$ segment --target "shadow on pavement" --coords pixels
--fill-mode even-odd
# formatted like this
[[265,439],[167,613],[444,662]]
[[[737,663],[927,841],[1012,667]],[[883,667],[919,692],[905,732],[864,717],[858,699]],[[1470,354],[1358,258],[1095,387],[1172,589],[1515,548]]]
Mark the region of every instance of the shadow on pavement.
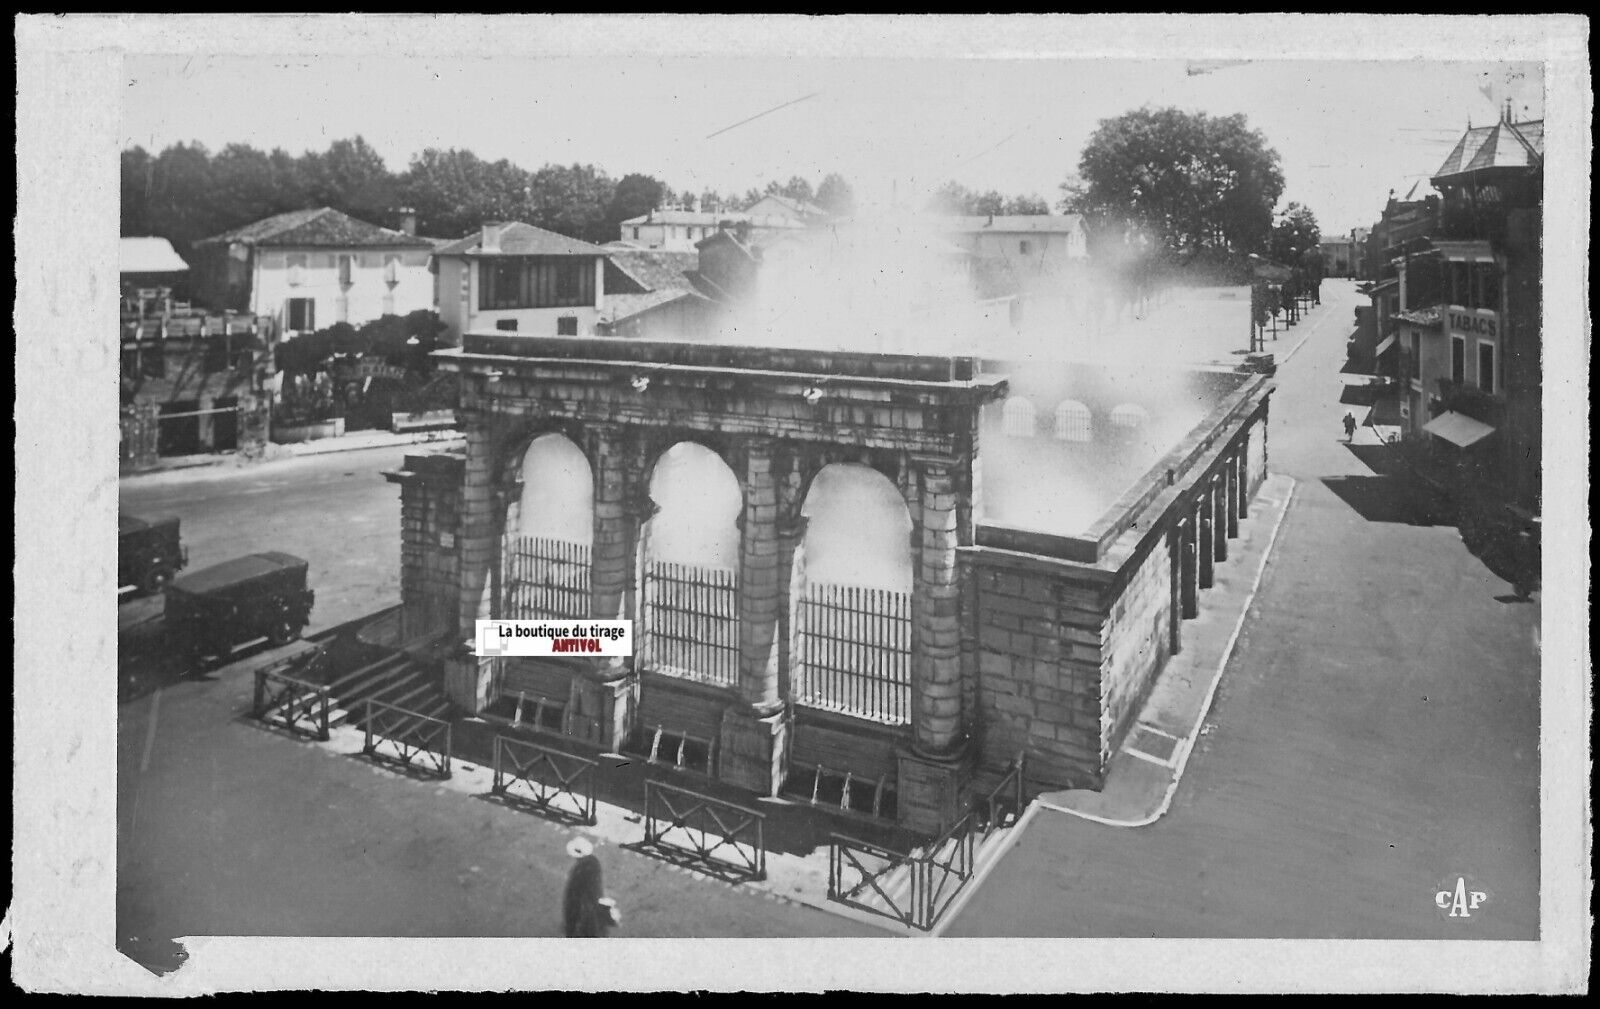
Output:
[[1405,485],[1401,478],[1387,475],[1325,477],[1322,482],[1367,521],[1419,525],[1448,524],[1441,521],[1437,509],[1420,500],[1416,490]]

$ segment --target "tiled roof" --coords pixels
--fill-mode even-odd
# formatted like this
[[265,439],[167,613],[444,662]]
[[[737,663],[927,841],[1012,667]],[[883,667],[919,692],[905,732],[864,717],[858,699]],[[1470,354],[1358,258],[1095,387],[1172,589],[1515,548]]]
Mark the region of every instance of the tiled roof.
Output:
[[828,213],[822,207],[777,194],[766,194],[761,200],[772,200],[797,215],[804,216],[827,217]]
[[602,314],[608,323],[615,323],[660,305],[686,297],[698,297],[686,289],[673,289],[630,294],[606,295],[603,300]]
[[622,250],[608,249],[608,258],[615,267],[624,273],[645,291],[686,290],[691,286],[686,274],[698,267],[698,253],[660,250]]
[[167,239],[156,237],[125,237],[120,239],[119,266],[121,273],[157,273],[187,271],[188,265],[175,251]]
[[946,215],[934,218],[952,231],[968,232],[986,231],[1007,233],[1018,232],[1067,232],[1079,230],[1083,223],[1080,215],[1062,215],[1040,214],[1030,215]]
[[434,250],[435,256],[532,255],[557,255],[602,256],[608,251],[595,245],[521,222],[499,224],[499,249],[494,252],[482,251],[482,231],[478,231]]
[[665,225],[684,225],[713,227],[722,221],[735,221],[748,220],[750,215],[740,212],[713,213],[698,211],[668,210],[659,210],[622,221],[621,225],[630,226],[650,224]]
[[1543,121],[1537,120],[1521,123],[1500,122],[1491,126],[1468,129],[1435,174],[1434,179],[1490,168],[1522,168],[1539,165],[1543,158]]
[[261,246],[371,247],[431,247],[429,240],[364,222],[328,206],[279,214],[204,240],[201,244],[225,242]]

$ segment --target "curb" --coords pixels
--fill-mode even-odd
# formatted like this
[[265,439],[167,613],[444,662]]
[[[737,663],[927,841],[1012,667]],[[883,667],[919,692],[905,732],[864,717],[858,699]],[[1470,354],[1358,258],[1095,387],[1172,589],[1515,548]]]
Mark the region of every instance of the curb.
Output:
[[1177,744],[1177,759],[1170,781],[1156,810],[1145,817],[1135,820],[1116,820],[1080,811],[1056,804],[1042,798],[1035,800],[1038,806],[1112,827],[1142,827],[1155,823],[1168,811],[1180,783],[1195,742],[1210,710],[1222,676],[1230,661],[1251,606],[1257,594],[1268,563],[1272,556],[1278,536],[1290,510],[1298,483],[1294,478],[1285,476],[1289,483],[1282,510],[1268,538],[1250,588],[1193,724],[1186,737]]

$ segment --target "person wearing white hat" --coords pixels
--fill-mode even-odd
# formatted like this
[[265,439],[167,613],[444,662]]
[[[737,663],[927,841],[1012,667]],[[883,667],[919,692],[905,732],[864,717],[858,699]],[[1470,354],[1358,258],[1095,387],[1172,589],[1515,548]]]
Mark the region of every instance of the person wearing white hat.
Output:
[[563,908],[564,928],[566,937],[601,937],[620,924],[620,916],[614,900],[604,896],[601,867],[591,841],[583,837],[576,837],[566,845],[567,854],[575,860],[566,885]]

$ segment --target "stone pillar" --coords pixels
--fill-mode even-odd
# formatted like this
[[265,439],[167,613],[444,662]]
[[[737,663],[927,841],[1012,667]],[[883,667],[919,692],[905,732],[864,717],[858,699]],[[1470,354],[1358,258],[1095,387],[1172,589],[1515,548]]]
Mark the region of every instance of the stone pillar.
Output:
[[967,775],[967,740],[962,714],[960,591],[957,566],[958,528],[953,462],[945,459],[921,460],[920,525],[921,540],[913,592],[912,714],[913,718],[913,751],[899,757],[898,808],[900,825],[919,833],[935,833],[952,823],[959,810],[961,789]]
[[1212,503],[1210,485],[1202,484],[1197,497],[1196,513],[1198,557],[1198,567],[1197,584],[1200,589],[1210,589],[1213,583],[1215,551],[1214,542],[1214,507]]
[[1213,534],[1212,538],[1215,561],[1224,562],[1228,557],[1227,529],[1228,523],[1227,485],[1223,473],[1214,473],[1210,480],[1212,509]]
[[[475,632],[475,620],[489,618],[487,587],[499,533],[495,497],[492,486],[493,444],[487,411],[475,404],[470,405],[464,394],[462,412],[467,445],[462,495],[459,538],[460,574],[459,621],[462,636],[470,640]],[[469,385],[475,380],[468,376]]]
[[920,756],[946,756],[958,751],[964,739],[960,702],[960,662],[959,589],[956,558],[957,538],[955,499],[950,465],[943,461],[922,464],[921,546],[914,588],[918,629],[913,665],[915,747]]
[[1169,557],[1169,603],[1170,613],[1169,644],[1170,654],[1177,655],[1181,650],[1182,600],[1184,581],[1183,533],[1181,520],[1169,526],[1166,538]]
[[1182,619],[1193,619],[1198,617],[1198,587],[1199,557],[1197,523],[1191,513],[1180,521],[1181,559],[1180,611]]
[[767,795],[775,795],[781,779],[787,725],[778,681],[781,650],[780,613],[790,572],[781,568],[777,479],[774,469],[774,443],[768,438],[753,438],[745,445],[744,510],[742,515],[739,596],[739,693],[741,701],[725,710],[720,730],[718,772],[721,780]]
[[1248,517],[1250,497],[1250,484],[1248,438],[1241,440],[1236,457],[1236,477],[1238,500],[1237,508],[1240,519],[1244,519]]
[[1227,461],[1223,475],[1227,524],[1227,538],[1237,538],[1239,534],[1239,489],[1237,456],[1230,456]]
[[[636,619],[636,588],[638,544],[641,525],[654,510],[654,505],[635,493],[640,467],[623,429],[612,424],[594,427],[591,462],[594,482],[590,586],[590,618],[598,620]],[[591,740],[613,752],[620,752],[632,730],[636,693],[631,661],[621,656],[602,658],[587,668],[585,677],[575,678],[572,689],[579,707],[598,724],[598,738]],[[633,637],[638,647],[638,627]]]

